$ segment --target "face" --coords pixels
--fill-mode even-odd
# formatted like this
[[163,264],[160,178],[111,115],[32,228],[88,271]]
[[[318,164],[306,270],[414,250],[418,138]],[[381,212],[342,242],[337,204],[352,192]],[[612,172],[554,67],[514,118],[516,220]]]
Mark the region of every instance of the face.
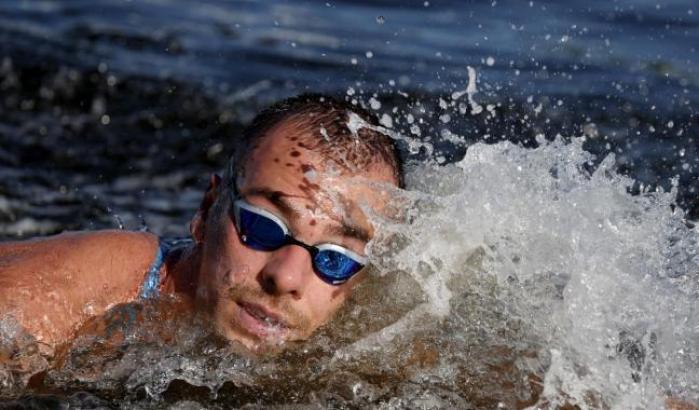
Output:
[[[310,253],[300,245],[287,245],[273,251],[254,250],[242,243],[230,211],[232,206],[231,190],[220,187],[203,223],[202,253],[196,301],[209,310],[218,332],[229,339],[239,341],[250,349],[257,351],[280,345],[288,341],[305,339],[316,329],[328,321],[348,297],[352,288],[362,276],[361,272],[343,284],[333,285],[321,279],[314,270]],[[391,170],[384,164],[376,164],[360,171],[338,170],[322,156],[305,148],[293,131],[293,126],[282,124],[269,131],[248,159],[244,177],[238,179],[238,194],[249,204],[274,214],[286,225],[294,238],[309,245],[328,244],[340,245],[359,255],[365,255],[365,245],[372,235],[372,228],[362,212],[362,206],[381,207],[382,196],[375,183],[396,185]]]

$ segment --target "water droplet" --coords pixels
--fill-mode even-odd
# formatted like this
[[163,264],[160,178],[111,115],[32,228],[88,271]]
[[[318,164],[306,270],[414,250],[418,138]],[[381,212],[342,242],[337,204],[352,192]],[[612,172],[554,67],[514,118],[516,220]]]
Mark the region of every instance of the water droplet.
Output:
[[392,117],[387,114],[383,114],[379,122],[382,125],[387,128],[392,128],[393,126],[393,121]]
[[421,135],[421,131],[419,127],[420,126],[414,125],[413,124],[410,128],[410,132],[414,135],[419,136]]

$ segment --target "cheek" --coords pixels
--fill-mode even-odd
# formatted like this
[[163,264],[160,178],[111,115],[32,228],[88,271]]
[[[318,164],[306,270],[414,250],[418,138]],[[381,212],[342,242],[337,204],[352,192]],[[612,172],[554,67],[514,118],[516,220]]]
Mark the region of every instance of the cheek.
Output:
[[349,287],[327,287],[324,283],[322,289],[316,289],[314,293],[315,297],[309,299],[312,304],[312,308],[315,321],[319,323],[323,323],[329,320],[344,303],[349,295],[350,289]]
[[223,217],[215,219],[212,223],[214,227],[209,231],[210,235],[206,239],[205,247],[200,276],[204,281],[204,287],[209,290],[226,289],[237,285],[245,281],[251,280],[265,263],[265,255],[248,248],[240,242],[236,229],[231,220],[224,214]]
[[245,264],[231,264],[228,268],[224,270],[222,275],[217,278],[217,285],[226,288],[230,289],[244,282],[246,278],[250,277],[250,269],[249,265]]
[[233,231],[233,235],[227,243],[225,247],[219,251],[220,259],[216,277],[217,285],[230,288],[244,283],[253,281],[257,274],[264,266],[266,262],[266,255],[252,250],[248,248],[239,241],[237,234]]

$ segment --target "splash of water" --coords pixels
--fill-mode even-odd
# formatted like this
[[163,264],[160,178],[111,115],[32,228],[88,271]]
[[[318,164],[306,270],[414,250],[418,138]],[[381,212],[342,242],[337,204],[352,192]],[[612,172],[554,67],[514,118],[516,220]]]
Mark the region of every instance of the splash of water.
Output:
[[451,99],[455,101],[462,97],[466,93],[469,104],[471,108],[471,113],[474,115],[480,114],[483,110],[483,107],[475,101],[474,95],[478,92],[477,87],[477,74],[475,68],[468,66],[467,68],[469,79],[468,84],[466,89],[462,91],[456,91],[451,94]]
[[[499,294],[490,301],[502,303],[509,318],[527,322],[527,340],[540,346],[538,356],[551,358],[544,373],[544,388],[539,403],[573,403],[584,408],[593,408],[591,397],[614,408],[660,407],[666,395],[699,399],[699,319],[693,313],[699,293],[699,256],[697,252],[699,233],[688,226],[682,210],[674,206],[675,192],[655,191],[632,196],[629,191],[635,181],[616,172],[613,154],[594,167],[594,157],[582,148],[583,138],[567,143],[560,138],[548,143],[541,138],[539,148],[527,149],[508,143],[472,145],[459,163],[441,167],[423,163],[408,174],[412,191],[405,196],[418,210],[407,228],[384,223],[387,240],[377,240],[373,247],[384,270],[409,272],[427,296],[429,306],[443,317],[464,314],[454,310],[454,295],[473,292],[490,295],[489,278],[496,281]],[[482,330],[501,328],[497,323],[479,322]],[[523,341],[507,340],[511,347]],[[412,325],[401,324],[401,332]]]

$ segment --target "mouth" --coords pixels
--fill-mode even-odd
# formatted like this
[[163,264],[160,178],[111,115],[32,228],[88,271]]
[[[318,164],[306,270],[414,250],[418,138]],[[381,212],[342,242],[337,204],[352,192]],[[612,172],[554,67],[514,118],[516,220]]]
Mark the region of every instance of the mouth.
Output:
[[237,302],[238,309],[237,316],[237,323],[241,326],[248,332],[262,339],[275,339],[280,342],[287,336],[290,330],[289,326],[280,316],[260,305],[246,302]]

